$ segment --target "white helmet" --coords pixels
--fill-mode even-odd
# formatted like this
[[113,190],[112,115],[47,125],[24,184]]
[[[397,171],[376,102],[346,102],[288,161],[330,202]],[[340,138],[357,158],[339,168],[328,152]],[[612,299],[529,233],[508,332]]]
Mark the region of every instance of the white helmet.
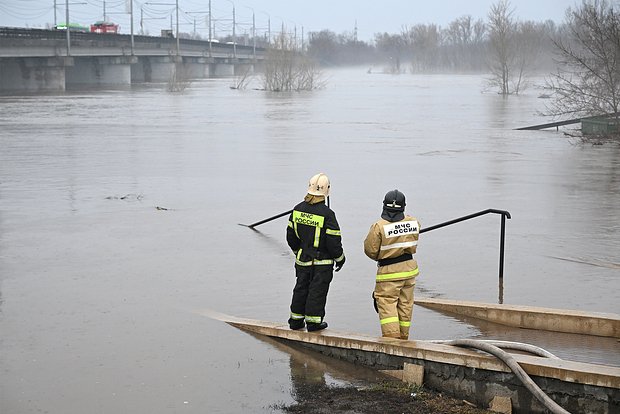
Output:
[[312,195],[319,196],[323,196],[327,197],[329,195],[330,187],[330,182],[328,176],[322,173],[320,173],[315,175],[310,179],[307,192]]

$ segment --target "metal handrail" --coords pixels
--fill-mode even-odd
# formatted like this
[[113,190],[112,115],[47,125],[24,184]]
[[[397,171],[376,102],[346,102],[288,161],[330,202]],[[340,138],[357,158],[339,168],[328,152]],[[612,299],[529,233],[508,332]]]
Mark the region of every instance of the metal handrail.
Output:
[[500,248],[499,261],[499,304],[503,303],[503,284],[504,262],[505,232],[505,223],[507,218],[509,219],[512,217],[508,211],[495,209],[488,209],[482,211],[458,218],[426,228],[422,228],[419,233],[421,233],[433,230],[470,219],[478,217],[486,214],[493,213],[501,215]]
[[[482,211],[454,219],[428,227],[420,229],[420,233],[423,233],[474,218],[484,215],[492,213],[501,215],[500,247],[499,268],[499,302],[503,304],[503,284],[504,262],[505,234],[505,225],[506,219],[511,219],[511,215],[508,211],[495,209],[488,209]],[[290,210],[254,223],[248,225],[244,224],[238,224],[253,229],[257,226],[284,216],[290,214],[294,210]]]

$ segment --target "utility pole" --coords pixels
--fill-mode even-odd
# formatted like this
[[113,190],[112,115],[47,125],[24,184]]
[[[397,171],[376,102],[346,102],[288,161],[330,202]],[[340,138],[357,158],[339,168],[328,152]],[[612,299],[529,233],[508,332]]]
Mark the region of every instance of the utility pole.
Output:
[[233,2],[233,55],[236,59],[237,56],[236,51],[236,32],[235,25],[236,27],[235,12],[235,6]]
[[131,54],[133,57],[134,53],[134,25],[133,4],[133,0],[129,0],[130,10],[130,29],[131,49]]
[[66,26],[65,28],[66,30],[67,56],[70,56],[70,31],[69,26],[70,28],[69,19],[70,14],[69,9],[69,0],[65,0],[66,11],[65,9]]
[[103,21],[106,22],[107,22],[106,9],[106,0],[103,0]]
[[254,61],[256,58],[256,42],[255,23],[255,14],[253,10],[253,21],[252,28],[253,46],[253,55]]
[[180,48],[179,29],[179,11],[178,0],[176,0],[176,53],[178,57],[179,55]]
[[209,39],[208,37],[209,43],[209,57],[213,56],[212,55],[212,28],[211,24],[212,20],[211,9],[211,0],[209,0],[208,7],[208,17],[209,35]]
[[56,28],[57,24],[57,0],[54,0],[54,28]]

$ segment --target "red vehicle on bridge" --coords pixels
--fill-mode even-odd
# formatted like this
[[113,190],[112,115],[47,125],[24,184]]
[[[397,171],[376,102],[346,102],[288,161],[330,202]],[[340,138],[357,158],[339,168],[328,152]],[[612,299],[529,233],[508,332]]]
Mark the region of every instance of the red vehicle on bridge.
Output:
[[118,24],[116,24],[109,22],[101,21],[97,21],[99,22],[96,22],[90,26],[90,32],[93,33],[110,33],[117,34],[120,28]]

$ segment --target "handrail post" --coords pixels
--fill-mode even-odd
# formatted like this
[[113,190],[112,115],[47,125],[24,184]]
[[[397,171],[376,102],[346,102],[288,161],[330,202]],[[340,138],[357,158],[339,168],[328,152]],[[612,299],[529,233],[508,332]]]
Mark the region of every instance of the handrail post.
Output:
[[501,224],[500,247],[499,270],[499,279],[503,281],[504,261],[504,257],[505,235],[505,230],[506,216],[505,214],[501,214]]

